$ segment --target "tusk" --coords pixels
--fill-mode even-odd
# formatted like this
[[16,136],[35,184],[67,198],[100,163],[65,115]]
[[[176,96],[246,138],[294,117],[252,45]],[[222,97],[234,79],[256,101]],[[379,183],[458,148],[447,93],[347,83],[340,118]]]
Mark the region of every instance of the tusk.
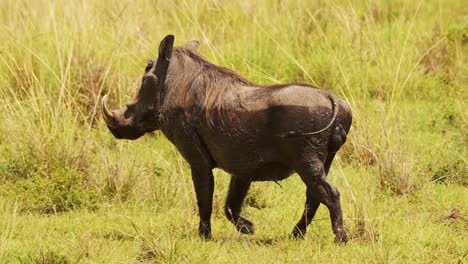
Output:
[[106,124],[112,127],[114,127],[114,114],[108,110],[106,104],[108,97],[107,93],[102,99],[101,105],[102,107],[103,114],[104,120]]

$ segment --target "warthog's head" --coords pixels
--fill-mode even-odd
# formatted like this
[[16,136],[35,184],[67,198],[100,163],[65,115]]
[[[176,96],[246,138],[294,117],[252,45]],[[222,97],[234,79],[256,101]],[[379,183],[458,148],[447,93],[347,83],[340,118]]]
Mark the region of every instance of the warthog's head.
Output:
[[106,105],[107,95],[102,98],[102,105],[103,117],[109,129],[116,138],[121,139],[136,139],[147,133],[155,130],[159,128],[159,112],[165,87],[164,86],[167,72],[172,52],[174,40],[174,36],[168,35],[162,41],[159,47],[159,54],[156,62],[150,61],[146,67],[141,86],[135,99],[134,102],[128,104],[124,107],[113,111],[108,110]]

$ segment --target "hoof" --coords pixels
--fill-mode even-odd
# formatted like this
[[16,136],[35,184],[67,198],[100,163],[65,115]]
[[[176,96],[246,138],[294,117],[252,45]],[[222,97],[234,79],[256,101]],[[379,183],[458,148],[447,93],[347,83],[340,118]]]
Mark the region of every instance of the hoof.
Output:
[[346,244],[348,241],[348,239],[345,231],[343,230],[339,231],[341,232],[336,233],[335,238],[335,243],[340,244]]
[[211,233],[201,233],[200,231],[199,236],[200,238],[205,241],[208,241],[212,239],[212,237]]
[[240,233],[245,234],[253,235],[254,234],[254,230],[253,223],[248,220],[244,218],[240,217],[237,222],[236,227],[236,228]]
[[205,225],[207,224],[200,223],[199,230],[199,237],[204,240],[211,240],[212,236],[211,233],[211,229],[210,225]]
[[296,226],[293,230],[293,232],[291,234],[291,238],[296,239],[304,239],[304,238],[306,234],[306,230],[302,230]]

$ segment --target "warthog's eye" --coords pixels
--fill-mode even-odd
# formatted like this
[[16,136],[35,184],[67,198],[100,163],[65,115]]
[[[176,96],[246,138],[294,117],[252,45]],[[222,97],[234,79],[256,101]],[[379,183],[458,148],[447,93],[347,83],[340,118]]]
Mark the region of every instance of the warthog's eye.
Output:
[[154,63],[154,62],[150,60],[147,65],[145,69],[145,72],[147,72],[153,67]]

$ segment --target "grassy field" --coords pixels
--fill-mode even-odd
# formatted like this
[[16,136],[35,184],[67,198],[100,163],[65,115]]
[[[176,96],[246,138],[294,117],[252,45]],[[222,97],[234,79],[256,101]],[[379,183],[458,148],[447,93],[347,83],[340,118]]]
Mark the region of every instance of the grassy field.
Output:
[[[0,0],[0,263],[9,263],[323,263],[465,263],[468,259],[468,110],[468,7],[463,0],[406,1],[402,0],[356,1],[352,0],[240,1],[217,0],[201,1],[112,1],[108,0],[50,1]],[[113,107],[129,102],[136,92],[147,60],[155,58],[159,41],[167,34],[175,34],[177,46],[196,38],[201,41],[200,52],[211,62],[233,69],[254,82],[264,84],[308,82],[333,91],[351,103],[354,119],[349,141],[337,157],[329,176],[330,180],[341,192],[345,225],[350,239],[347,245],[334,245],[327,209],[321,206],[304,240],[292,240],[288,236],[303,211],[305,187],[297,175],[279,183],[254,183],[246,202],[243,214],[257,226],[255,236],[240,235],[224,217],[223,206],[230,177],[224,171],[216,170],[212,241],[204,242],[197,237],[198,219],[196,203],[188,166],[174,147],[158,132],[135,141],[118,141],[110,134],[101,117],[99,103],[101,96],[110,92]]]

